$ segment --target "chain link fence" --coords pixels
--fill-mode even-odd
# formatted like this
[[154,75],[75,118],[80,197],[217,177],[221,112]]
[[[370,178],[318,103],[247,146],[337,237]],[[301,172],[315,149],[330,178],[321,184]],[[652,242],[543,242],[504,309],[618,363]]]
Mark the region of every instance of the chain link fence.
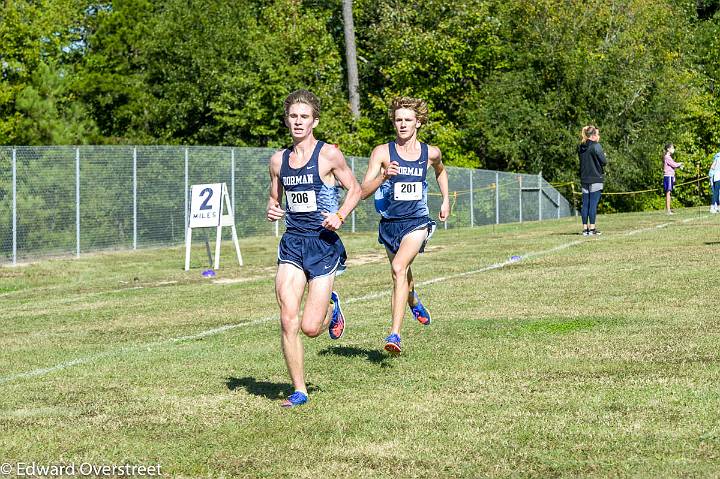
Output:
[[[265,218],[269,180],[268,159],[275,150],[266,148],[152,146],[57,146],[53,147],[0,147],[0,263],[13,263],[53,255],[74,255],[106,249],[136,249],[150,246],[182,244],[185,240],[190,185],[227,182],[239,236],[280,235],[285,227],[280,223],[268,223]],[[531,175],[448,167],[452,215],[441,228],[471,227],[486,224],[544,220],[570,216],[572,210],[567,200],[539,175]],[[371,199],[360,203],[345,226],[353,232],[376,231],[379,217]],[[434,216],[439,209],[441,197],[432,171],[428,171],[429,207]],[[367,167],[367,158],[347,157],[358,179],[362,180]],[[192,236],[205,234],[195,229]]]

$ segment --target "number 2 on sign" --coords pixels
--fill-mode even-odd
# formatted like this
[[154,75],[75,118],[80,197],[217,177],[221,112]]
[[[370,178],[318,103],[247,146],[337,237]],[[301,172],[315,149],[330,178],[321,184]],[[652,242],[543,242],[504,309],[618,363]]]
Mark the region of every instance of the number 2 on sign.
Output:
[[212,209],[212,206],[208,204],[210,201],[213,195],[213,189],[211,188],[206,188],[201,191],[199,195],[202,198],[207,192],[207,198],[201,203],[200,210],[208,210]]

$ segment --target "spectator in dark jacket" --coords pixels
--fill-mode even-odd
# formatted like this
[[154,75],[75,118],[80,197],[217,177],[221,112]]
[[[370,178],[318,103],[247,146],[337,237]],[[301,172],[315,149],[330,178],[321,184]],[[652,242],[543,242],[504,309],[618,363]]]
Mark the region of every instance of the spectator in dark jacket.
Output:
[[599,143],[600,133],[598,128],[592,125],[588,125],[581,130],[581,143],[578,147],[578,153],[580,164],[580,174],[582,194],[582,204],[581,213],[583,225],[582,235],[586,236],[601,234],[595,224],[597,208],[603,188],[604,176],[604,165],[608,164],[602,148]]

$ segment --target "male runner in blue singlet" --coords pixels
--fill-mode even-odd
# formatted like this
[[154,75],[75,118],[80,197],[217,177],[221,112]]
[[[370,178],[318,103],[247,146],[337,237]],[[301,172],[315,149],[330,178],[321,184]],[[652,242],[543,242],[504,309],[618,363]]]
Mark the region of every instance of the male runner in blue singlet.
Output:
[[[268,221],[275,221],[285,216],[286,230],[278,247],[278,266],[275,284],[276,295],[280,310],[282,350],[295,392],[282,403],[285,408],[304,404],[308,399],[304,375],[304,354],[300,331],[310,337],[317,337],[328,327],[331,339],[338,339],[344,332],[345,320],[340,307],[339,295],[332,290],[334,277],[345,269],[346,251],[336,232],[360,200],[360,186],[338,147],[315,139],[313,132],[319,121],[320,102],[314,94],[306,90],[297,90],[289,95],[284,102],[285,121],[293,140],[293,146],[277,152],[269,159],[270,186],[267,216]],[[348,190],[345,199],[340,207],[338,182]],[[300,318],[300,305],[307,284],[308,291],[302,316]],[[285,209],[280,206],[284,191]]]
[[415,318],[422,324],[428,326],[431,322],[430,313],[420,301],[414,287],[414,281],[410,266],[418,253],[423,252],[425,245],[435,230],[436,224],[430,217],[427,202],[427,186],[426,175],[428,166],[432,167],[442,195],[442,203],[439,214],[440,221],[446,220],[450,213],[447,172],[443,165],[441,152],[437,147],[421,143],[417,138],[418,129],[427,122],[428,108],[423,100],[406,97],[393,99],[389,114],[396,132],[396,140],[374,147],[362,186],[363,199],[375,193],[376,208],[381,215],[379,227],[379,242],[384,245],[391,265],[393,282],[392,311],[392,324],[390,334],[386,339],[385,349],[392,354],[399,354],[401,350],[400,332],[403,320],[405,304],[409,306]]

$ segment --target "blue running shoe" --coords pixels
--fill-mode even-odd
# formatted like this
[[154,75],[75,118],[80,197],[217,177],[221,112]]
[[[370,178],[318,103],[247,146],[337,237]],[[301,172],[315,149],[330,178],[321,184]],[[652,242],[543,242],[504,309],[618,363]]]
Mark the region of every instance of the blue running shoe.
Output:
[[401,347],[400,345],[401,339],[399,335],[394,333],[385,338],[386,344],[384,348],[387,351],[391,354],[396,355],[401,354]]
[[305,404],[308,400],[308,395],[300,391],[296,391],[289,396],[286,400],[281,403],[281,407],[285,407],[288,408],[298,406]]
[[344,333],[345,327],[345,319],[341,309],[339,296],[336,291],[332,291],[330,300],[333,304],[333,310],[331,319],[328,330],[330,338],[334,340],[341,338]]
[[414,297],[417,302],[416,306],[411,306],[410,309],[416,320],[425,326],[431,325],[431,316],[429,312],[420,301],[416,291],[413,291]]

